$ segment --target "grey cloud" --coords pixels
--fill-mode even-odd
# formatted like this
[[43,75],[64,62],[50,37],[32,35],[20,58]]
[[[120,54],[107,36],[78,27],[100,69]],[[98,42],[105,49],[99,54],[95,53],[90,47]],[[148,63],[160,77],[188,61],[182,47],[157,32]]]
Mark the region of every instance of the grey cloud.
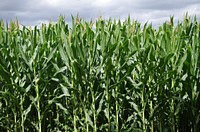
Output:
[[104,19],[109,17],[119,19],[123,19],[128,17],[128,14],[135,19],[140,21],[144,23],[147,21],[152,22],[157,24],[161,23],[167,19],[168,19],[170,15],[174,15],[177,20],[182,18],[184,14],[188,11],[188,13],[194,15],[195,13],[199,19],[200,15],[200,9],[197,7],[200,7],[200,0],[170,0],[166,1],[160,0],[94,0],[78,0],[74,1],[66,0],[57,0],[60,2],[56,4],[56,0],[48,0],[52,2],[50,4],[47,0],[2,0],[0,4],[0,19],[8,20],[18,18],[20,22],[26,25],[33,25],[43,21],[48,21],[52,18],[53,21],[56,21],[59,15],[64,15],[67,21],[71,21],[71,15],[75,15],[79,14],[83,19],[87,20],[94,19],[101,15]]
[[166,10],[179,9],[184,8],[188,6],[193,4],[197,4],[200,3],[199,0],[166,0],[168,1],[160,0],[136,0],[135,3],[133,3],[136,8],[146,9],[159,10]]
[[31,9],[35,7],[33,6],[35,6],[37,2],[40,2],[37,0],[1,0],[0,7],[0,11],[26,11]]

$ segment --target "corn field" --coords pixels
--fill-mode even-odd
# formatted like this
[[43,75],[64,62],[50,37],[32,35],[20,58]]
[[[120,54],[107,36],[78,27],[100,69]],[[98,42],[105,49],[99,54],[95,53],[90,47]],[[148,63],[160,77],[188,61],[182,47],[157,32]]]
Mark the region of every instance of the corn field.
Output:
[[43,24],[32,28],[24,26],[20,26],[17,20],[6,24],[3,20],[0,23],[0,132],[60,132],[130,132],[200,132],[200,126],[200,50],[200,22],[194,17],[187,16],[175,25],[172,17],[157,28],[155,28],[150,24],[142,24],[136,21],[131,20],[129,16],[125,21],[111,19],[107,20],[100,18],[95,21],[85,21],[78,17],[72,17],[72,26],[66,23],[64,17],[60,17],[56,23]]

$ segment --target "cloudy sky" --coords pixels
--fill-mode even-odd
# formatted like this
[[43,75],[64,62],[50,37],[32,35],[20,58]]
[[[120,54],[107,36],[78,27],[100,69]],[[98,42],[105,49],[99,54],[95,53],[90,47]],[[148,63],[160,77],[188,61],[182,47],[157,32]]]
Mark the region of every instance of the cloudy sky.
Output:
[[99,15],[106,19],[110,17],[117,19],[122,19],[122,20],[126,18],[130,15],[134,20],[137,20],[143,23],[147,22],[151,22],[155,25],[159,25],[164,21],[169,20],[169,16],[174,16],[176,21],[178,20],[182,20],[185,13],[188,12],[189,15],[196,15],[199,20],[200,16],[200,0],[1,0],[0,5],[0,19],[4,19],[6,21],[13,19],[18,18],[21,24],[26,25],[37,25],[43,22],[47,22],[51,19],[54,21],[56,21],[59,15],[64,15],[69,24],[71,20],[71,15],[75,15],[79,14],[79,16],[85,20],[97,19]]

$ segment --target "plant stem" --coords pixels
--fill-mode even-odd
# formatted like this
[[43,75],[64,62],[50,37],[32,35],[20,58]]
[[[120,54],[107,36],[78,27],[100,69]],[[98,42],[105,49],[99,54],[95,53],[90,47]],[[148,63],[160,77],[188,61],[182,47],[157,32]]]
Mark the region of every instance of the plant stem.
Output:
[[[76,119],[76,108],[74,108],[73,111],[73,122],[74,128],[74,132],[77,132],[77,128]],[[76,102],[75,100],[75,96],[73,94],[74,106]],[[76,107],[75,105],[74,107]]]
[[34,74],[35,88],[36,94],[37,104],[36,103],[37,107],[38,123],[38,132],[42,132],[41,118],[40,109],[40,101],[39,88],[38,82],[39,80],[37,77],[35,67],[34,70]]
[[[174,100],[172,99],[171,103],[170,107],[171,105],[171,112],[172,124],[172,128],[171,128],[173,132],[175,132],[175,127],[176,123],[175,125],[175,121],[174,117],[175,119],[174,114]],[[175,84],[175,80],[173,78],[172,82],[172,86],[171,90],[174,91],[174,89],[173,89]]]
[[145,121],[145,108],[144,95],[145,86],[143,86],[142,95],[142,130],[145,131],[146,130]]
[[40,107],[40,101],[39,92],[38,83],[36,83],[36,87],[37,95],[36,94],[37,98],[37,105],[38,111],[37,109],[38,117],[38,122],[39,132],[42,132],[41,121]]
[[93,128],[93,132],[96,132],[97,131],[96,120],[96,112],[95,103],[95,99],[93,87],[93,85],[90,81],[89,86],[90,84],[90,89],[92,97],[92,106],[93,116],[94,124]]
[[[153,104],[151,100],[150,102],[150,111],[151,115],[153,111]],[[152,132],[154,132],[154,128],[153,119],[151,121],[151,129],[150,127],[151,131]]]
[[109,102],[110,104],[109,93],[109,80],[107,76],[106,87],[106,99],[108,103],[107,104],[107,110],[108,114],[107,112],[108,116],[108,132],[112,131],[111,130],[111,126],[110,115],[110,106]]
[[116,126],[116,132],[119,132],[119,118],[118,120],[119,116],[118,118],[119,112],[118,106],[119,108],[118,99],[118,85],[116,88],[116,94],[115,92],[116,96],[116,120],[115,118],[116,122],[115,120]]
[[86,132],[90,132],[89,131],[88,118],[86,110],[86,108],[84,108],[85,110],[84,109],[85,113],[85,118],[86,128]]

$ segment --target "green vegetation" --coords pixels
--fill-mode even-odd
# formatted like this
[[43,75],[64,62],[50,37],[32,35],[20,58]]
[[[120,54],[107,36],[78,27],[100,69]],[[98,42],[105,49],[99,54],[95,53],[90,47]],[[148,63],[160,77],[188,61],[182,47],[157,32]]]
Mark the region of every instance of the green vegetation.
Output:
[[180,22],[175,26],[172,18],[156,29],[150,24],[142,25],[136,21],[131,21],[129,18],[123,22],[114,20],[103,20],[100,18],[95,22],[85,22],[78,17],[73,19],[71,28],[66,24],[64,18],[60,17],[57,23],[44,24],[40,27],[35,26],[33,29],[25,27],[20,28],[17,20],[6,25],[1,20],[0,24],[0,131],[15,132],[32,132],[31,131],[44,132],[72,131],[77,132],[107,132],[119,131],[142,132],[148,131],[155,132],[198,132],[200,129],[200,65],[200,23],[194,18],[186,16],[182,22]]

